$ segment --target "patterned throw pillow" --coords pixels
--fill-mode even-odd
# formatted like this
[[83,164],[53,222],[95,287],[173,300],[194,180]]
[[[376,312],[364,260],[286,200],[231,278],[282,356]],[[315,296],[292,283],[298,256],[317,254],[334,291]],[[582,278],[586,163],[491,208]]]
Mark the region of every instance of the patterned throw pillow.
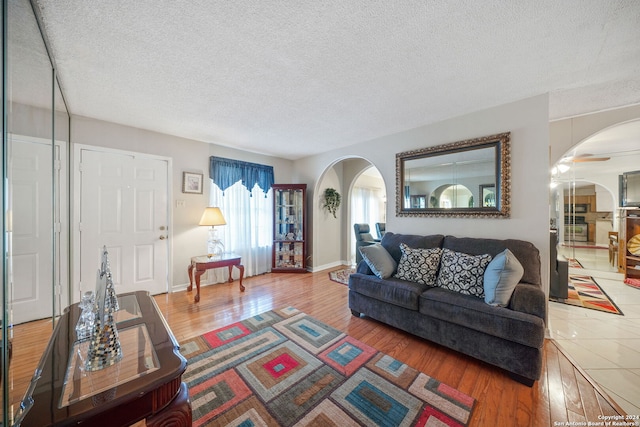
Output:
[[438,268],[442,251],[442,248],[418,249],[411,248],[405,244],[401,242],[400,247],[402,254],[395,276],[396,278],[430,286],[435,286],[436,282]]
[[442,253],[440,264],[440,268],[437,280],[437,286],[464,294],[484,298],[484,294],[483,279],[485,270],[492,258],[489,254],[475,256],[453,251],[445,248]]

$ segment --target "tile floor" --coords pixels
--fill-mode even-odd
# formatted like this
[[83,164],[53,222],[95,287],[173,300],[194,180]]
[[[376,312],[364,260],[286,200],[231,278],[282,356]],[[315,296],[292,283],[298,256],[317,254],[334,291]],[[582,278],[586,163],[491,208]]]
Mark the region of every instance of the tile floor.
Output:
[[[594,379],[627,414],[640,415],[640,290],[623,284],[623,275],[618,273],[608,262],[608,250],[561,247],[558,251],[567,257],[575,258],[584,266],[578,273],[591,275],[620,309],[625,316],[616,315],[554,302],[549,302],[549,324],[550,334],[577,363],[585,371]],[[577,271],[570,268],[570,273]]]

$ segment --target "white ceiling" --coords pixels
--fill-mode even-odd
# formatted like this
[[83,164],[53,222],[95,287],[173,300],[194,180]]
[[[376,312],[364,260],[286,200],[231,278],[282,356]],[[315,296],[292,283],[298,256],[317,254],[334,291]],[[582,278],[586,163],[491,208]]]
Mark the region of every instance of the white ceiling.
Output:
[[550,120],[640,103],[640,0],[553,0],[444,0],[440,1],[414,0],[249,0],[229,1],[197,0],[37,0],[65,96],[71,113],[189,138],[292,159],[310,155],[544,93],[550,93]]

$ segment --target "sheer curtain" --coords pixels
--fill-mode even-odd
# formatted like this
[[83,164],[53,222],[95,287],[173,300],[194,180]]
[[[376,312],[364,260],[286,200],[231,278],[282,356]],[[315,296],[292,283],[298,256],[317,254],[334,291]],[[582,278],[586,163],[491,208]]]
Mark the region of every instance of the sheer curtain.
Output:
[[[273,223],[273,202],[271,189],[266,193],[256,184],[250,191],[239,181],[223,191],[212,181],[210,193],[210,206],[216,206],[220,208],[225,218],[227,224],[218,228],[218,232],[222,239],[226,252],[232,252],[242,257],[242,263],[245,268],[245,277],[257,275],[270,271],[271,266]],[[226,269],[215,269],[215,275],[216,281],[223,281],[226,274]],[[233,274],[238,274],[235,268]]]
[[355,262],[356,246],[353,228],[353,224],[358,223],[365,223],[370,225],[372,236],[377,237],[375,227],[375,222],[383,222],[383,214],[380,207],[379,191],[374,189],[362,187],[354,187],[352,191],[351,202],[351,222],[350,231],[353,237],[351,240],[351,250],[352,262]]

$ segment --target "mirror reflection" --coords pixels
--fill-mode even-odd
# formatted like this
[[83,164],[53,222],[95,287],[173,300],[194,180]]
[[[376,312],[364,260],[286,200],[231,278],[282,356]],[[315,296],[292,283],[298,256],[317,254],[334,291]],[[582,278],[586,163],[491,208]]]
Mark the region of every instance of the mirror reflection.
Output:
[[3,67],[6,82],[3,101],[6,112],[2,154],[4,161],[2,195],[4,201],[2,241],[6,251],[2,264],[4,296],[0,327],[2,334],[0,341],[2,368],[0,380],[4,385],[2,393],[2,417],[0,425],[13,425],[13,418],[29,386],[33,373],[49,339],[33,339],[51,335],[57,317],[68,303],[68,271],[66,258],[62,254],[68,253],[68,195],[67,162],[69,138],[69,116],[31,4],[28,0],[15,0],[6,3],[6,51]]
[[397,212],[398,216],[488,216],[505,217],[509,215],[508,194],[508,185],[509,175],[507,158],[509,154],[509,132],[475,139],[456,142],[397,154],[396,159]]

